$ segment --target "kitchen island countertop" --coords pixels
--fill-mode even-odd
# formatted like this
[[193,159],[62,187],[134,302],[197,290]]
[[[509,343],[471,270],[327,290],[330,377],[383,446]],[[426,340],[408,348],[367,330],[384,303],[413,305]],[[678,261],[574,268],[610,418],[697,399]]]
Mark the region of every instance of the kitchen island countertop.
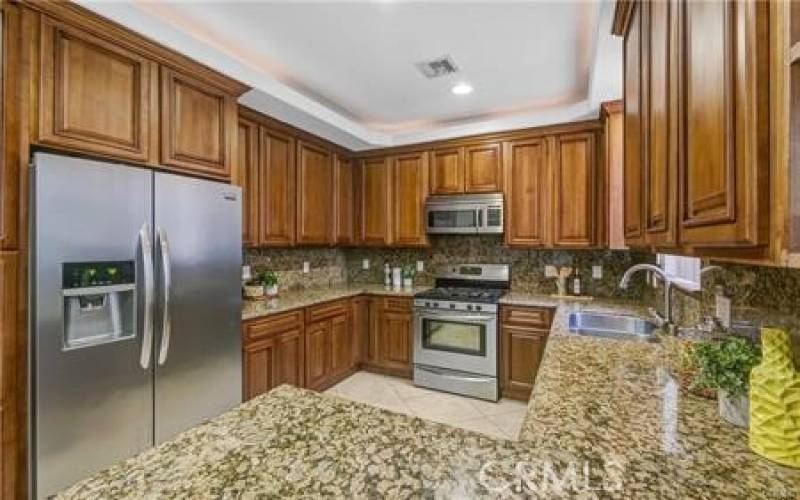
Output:
[[333,496],[357,498],[426,496],[455,497],[519,496],[549,498],[594,497],[627,498],[797,498],[800,488],[800,471],[778,466],[748,451],[746,433],[720,420],[715,403],[683,393],[669,374],[668,339],[661,343],[627,342],[575,336],[566,328],[569,313],[579,309],[641,314],[641,308],[629,304],[562,302],[546,297],[511,293],[503,303],[556,307],[555,318],[519,441],[502,440],[285,385],[254,399],[147,452],[116,465],[60,493],[62,498],[218,497],[259,496]]

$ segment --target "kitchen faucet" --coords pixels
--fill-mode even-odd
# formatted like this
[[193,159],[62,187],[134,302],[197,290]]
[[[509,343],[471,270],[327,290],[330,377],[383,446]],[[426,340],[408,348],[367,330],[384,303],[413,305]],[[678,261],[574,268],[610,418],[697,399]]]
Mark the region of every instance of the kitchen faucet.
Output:
[[664,327],[671,328],[672,324],[671,301],[671,295],[673,282],[660,267],[652,264],[641,263],[633,266],[626,270],[618,286],[625,291],[628,288],[631,278],[637,271],[650,271],[655,273],[663,279],[664,283],[664,313],[663,317],[653,310],[653,313],[660,327]]

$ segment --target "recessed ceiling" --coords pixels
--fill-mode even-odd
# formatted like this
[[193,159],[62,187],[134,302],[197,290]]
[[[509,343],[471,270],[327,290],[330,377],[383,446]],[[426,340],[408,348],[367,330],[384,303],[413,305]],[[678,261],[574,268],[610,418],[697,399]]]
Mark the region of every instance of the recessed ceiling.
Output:
[[[585,118],[595,112],[600,99],[617,98],[621,95],[621,53],[618,42],[609,36],[611,3],[595,1],[467,2],[408,2],[387,0],[368,2],[307,1],[281,2],[180,1],[170,2],[119,2],[81,1],[83,5],[245,82],[254,88],[241,99],[245,104],[355,149],[364,149]],[[435,79],[425,78],[415,64],[449,54],[460,72]],[[464,81],[475,89],[468,95],[453,94],[452,87]]]

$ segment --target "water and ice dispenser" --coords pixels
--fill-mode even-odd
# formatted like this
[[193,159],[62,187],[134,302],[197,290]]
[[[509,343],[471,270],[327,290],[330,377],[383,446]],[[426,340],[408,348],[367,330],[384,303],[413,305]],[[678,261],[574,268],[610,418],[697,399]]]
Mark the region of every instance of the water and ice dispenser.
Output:
[[128,261],[62,263],[62,282],[64,334],[63,345],[65,350],[90,346],[133,337],[135,336],[136,303],[135,267],[134,260]]

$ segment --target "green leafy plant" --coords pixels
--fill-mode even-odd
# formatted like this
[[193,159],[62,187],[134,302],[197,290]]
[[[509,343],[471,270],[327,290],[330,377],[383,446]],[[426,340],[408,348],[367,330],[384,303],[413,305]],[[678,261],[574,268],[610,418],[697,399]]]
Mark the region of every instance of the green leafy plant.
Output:
[[274,271],[268,270],[263,273],[262,277],[262,281],[263,285],[269,287],[277,285],[279,280],[277,275]]
[[412,279],[415,275],[415,270],[413,266],[409,265],[403,267],[403,278],[408,279]]
[[723,340],[717,341],[700,342],[693,346],[691,353],[698,369],[691,386],[696,389],[719,389],[724,391],[731,397],[737,397],[747,393],[750,371],[760,362],[761,356],[760,349],[747,338],[736,336],[727,336]]

